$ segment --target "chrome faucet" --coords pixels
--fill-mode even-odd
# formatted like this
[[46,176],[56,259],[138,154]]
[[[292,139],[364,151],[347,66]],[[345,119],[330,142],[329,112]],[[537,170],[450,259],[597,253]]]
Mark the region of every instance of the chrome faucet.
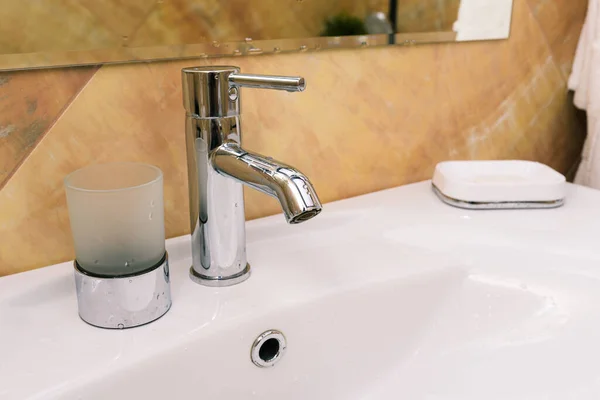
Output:
[[276,89],[294,92],[304,91],[305,86],[304,79],[300,77],[267,76],[240,74],[240,68],[232,66],[189,67],[182,70],[184,107],[186,111],[186,140],[189,186],[193,265],[190,270],[190,277],[196,282],[210,286],[229,286],[246,280],[250,274],[250,266],[246,260],[244,199],[242,183],[278,199],[288,223],[294,224],[305,221],[317,215],[321,210],[321,204],[312,185],[306,176],[292,167],[268,157],[246,151],[241,146],[240,103],[240,87]]

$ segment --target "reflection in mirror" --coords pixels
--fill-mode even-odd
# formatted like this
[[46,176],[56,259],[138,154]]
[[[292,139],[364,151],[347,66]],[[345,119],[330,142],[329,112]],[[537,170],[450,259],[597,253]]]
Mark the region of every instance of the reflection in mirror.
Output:
[[30,68],[35,67],[205,56],[256,54],[268,52],[313,50],[317,49],[463,40],[486,40],[508,38],[512,5],[512,0],[252,0],[63,0],[28,1],[0,0],[0,69]]

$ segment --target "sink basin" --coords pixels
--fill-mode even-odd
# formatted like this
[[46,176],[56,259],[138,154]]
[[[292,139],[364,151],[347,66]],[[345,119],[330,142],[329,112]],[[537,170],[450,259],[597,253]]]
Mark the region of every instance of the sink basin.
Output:
[[[147,326],[118,331],[95,329],[78,318],[71,262],[0,279],[0,399],[405,399],[599,399],[600,395],[600,253],[597,242],[600,233],[600,192],[569,184],[565,207],[549,210],[474,211],[453,208],[441,203],[434,195],[429,181],[328,204],[319,217],[300,225],[288,226],[280,215],[247,222],[248,255],[253,271],[249,281],[227,288],[207,288],[191,282],[187,276],[191,260],[188,237],[175,238],[167,242],[171,263],[173,308],[161,319]],[[251,361],[251,346],[260,334],[273,328],[283,333],[288,345],[274,367],[260,368]]]

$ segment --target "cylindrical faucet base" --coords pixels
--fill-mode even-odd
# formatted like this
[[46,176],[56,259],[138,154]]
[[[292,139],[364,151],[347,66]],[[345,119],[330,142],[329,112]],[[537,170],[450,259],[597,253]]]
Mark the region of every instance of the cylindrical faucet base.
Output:
[[190,267],[190,276],[191,280],[197,283],[205,286],[214,287],[224,287],[234,285],[242,282],[246,280],[250,277],[251,271],[250,265],[251,264],[247,263],[245,268],[237,274],[225,276],[213,276],[203,275],[197,272],[194,267]]

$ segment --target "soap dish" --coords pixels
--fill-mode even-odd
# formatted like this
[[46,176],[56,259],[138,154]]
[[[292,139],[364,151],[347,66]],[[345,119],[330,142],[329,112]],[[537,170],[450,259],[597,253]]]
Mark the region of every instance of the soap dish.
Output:
[[516,160],[508,161],[452,161],[437,163],[432,181],[433,190],[443,202],[456,207],[470,209],[512,209],[535,208],[554,208],[563,205],[566,191],[566,180],[564,176],[546,165],[536,162]]

